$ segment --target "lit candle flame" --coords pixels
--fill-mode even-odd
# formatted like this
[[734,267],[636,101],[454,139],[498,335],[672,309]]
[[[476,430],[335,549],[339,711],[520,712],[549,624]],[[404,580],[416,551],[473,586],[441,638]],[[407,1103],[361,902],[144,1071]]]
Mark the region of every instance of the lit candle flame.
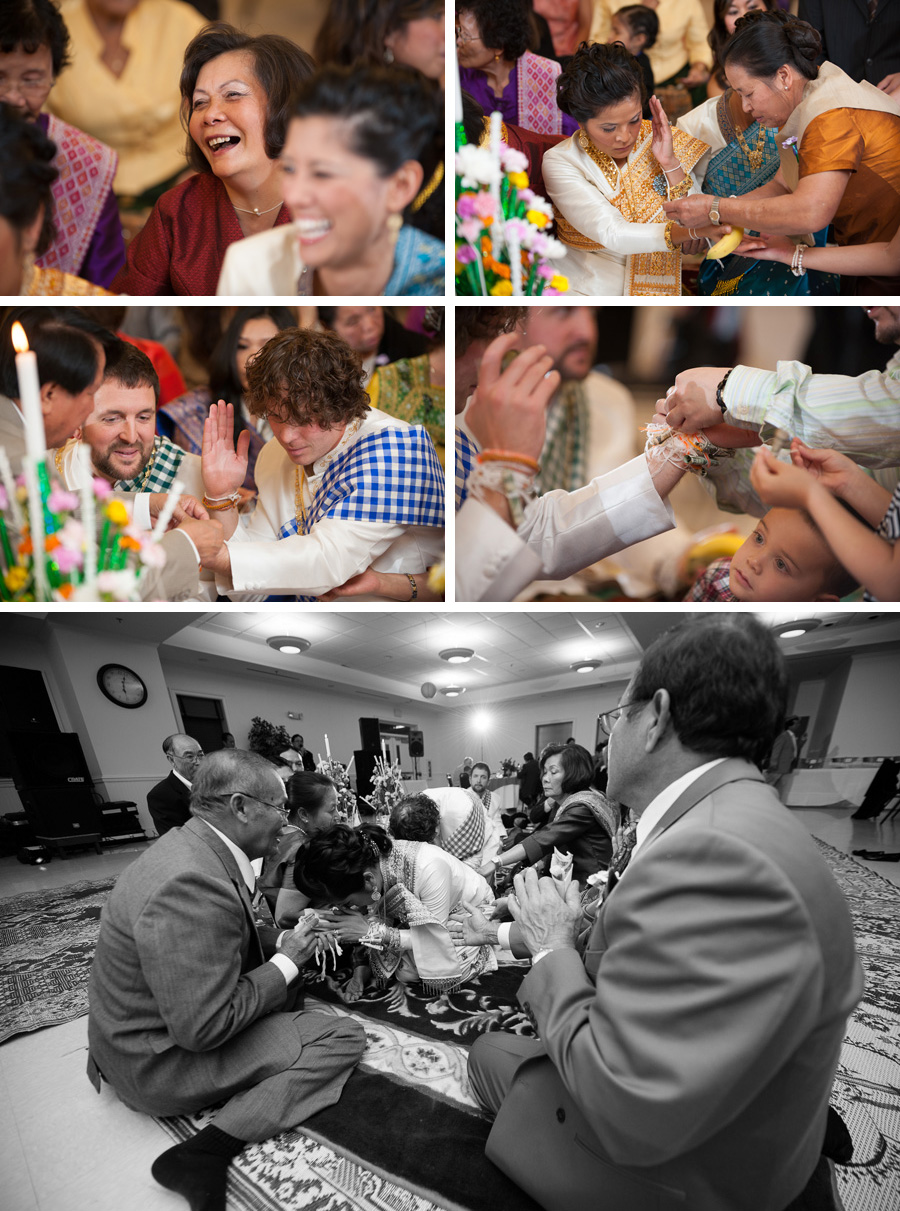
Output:
[[28,340],[24,329],[18,321],[13,324],[11,331],[12,342],[16,353],[22,353],[28,351],[29,347]]

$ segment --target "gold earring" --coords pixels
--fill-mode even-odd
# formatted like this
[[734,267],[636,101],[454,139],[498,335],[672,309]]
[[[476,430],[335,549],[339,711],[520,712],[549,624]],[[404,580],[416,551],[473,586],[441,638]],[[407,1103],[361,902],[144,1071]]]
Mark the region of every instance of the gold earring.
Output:
[[403,219],[401,214],[397,213],[390,213],[387,218],[387,225],[392,244],[396,244],[401,230],[403,226]]

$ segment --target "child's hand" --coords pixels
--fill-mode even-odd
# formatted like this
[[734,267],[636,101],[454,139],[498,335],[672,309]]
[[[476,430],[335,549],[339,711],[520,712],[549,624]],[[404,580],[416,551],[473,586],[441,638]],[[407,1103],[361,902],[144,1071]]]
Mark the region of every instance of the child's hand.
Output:
[[795,438],[791,444],[790,453],[794,465],[806,471],[837,497],[843,495],[853,475],[864,474],[850,458],[831,449],[816,449],[808,447],[799,439]]
[[750,470],[751,483],[763,502],[771,506],[807,509],[810,493],[817,487],[816,482],[806,470],[779,461],[766,448],[762,447],[757,452]]

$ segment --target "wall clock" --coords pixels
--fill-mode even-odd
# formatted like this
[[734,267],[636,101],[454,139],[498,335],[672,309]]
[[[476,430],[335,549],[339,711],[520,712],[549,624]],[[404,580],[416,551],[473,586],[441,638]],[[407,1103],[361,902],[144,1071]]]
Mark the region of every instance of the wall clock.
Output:
[[147,688],[140,676],[127,667],[116,664],[105,664],[97,671],[97,683],[102,693],[113,703],[126,709],[134,709],[142,706],[147,701]]

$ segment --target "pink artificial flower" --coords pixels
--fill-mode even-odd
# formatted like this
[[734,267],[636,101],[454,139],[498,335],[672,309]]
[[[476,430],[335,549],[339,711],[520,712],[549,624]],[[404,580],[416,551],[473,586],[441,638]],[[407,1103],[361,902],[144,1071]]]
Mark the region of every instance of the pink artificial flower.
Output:
[[80,503],[77,494],[62,489],[58,484],[54,483],[53,488],[48,498],[47,503],[50,511],[54,513],[74,512]]
[[475,216],[474,202],[476,194],[471,193],[462,193],[457,202],[457,215],[463,219],[468,219]]
[[76,550],[66,546],[59,545],[53,553],[53,558],[62,574],[67,576],[76,569],[81,567],[83,563],[83,554],[80,549]]
[[537,276],[542,278],[547,281],[551,280],[556,274],[556,270],[551,265],[543,263],[539,265],[537,269]]
[[4,487],[1,483],[0,485],[0,509],[4,509],[8,508],[9,504],[8,496]]
[[496,200],[493,195],[487,192],[481,192],[476,195],[473,203],[473,207],[476,215],[485,220],[492,220],[497,217],[498,209],[498,205]]
[[456,249],[455,258],[461,264],[466,264],[474,262],[478,257],[477,250],[469,244],[465,244]]
[[80,551],[84,542],[85,534],[84,527],[81,521],[74,518],[69,518],[61,529],[56,532],[57,537],[62,545],[68,549]]
[[154,567],[163,567],[166,562],[166,554],[159,543],[147,543],[142,549],[139,556],[141,563],[147,566]]
[[537,195],[529,188],[524,188],[517,191],[517,200],[524,203],[529,207]]
[[100,477],[96,477],[92,480],[95,497],[100,500],[104,500],[111,496],[113,492],[112,485],[106,480]]
[[470,244],[475,244],[480,237],[483,230],[483,226],[481,220],[477,218],[472,218],[464,221],[457,226],[457,234]]

